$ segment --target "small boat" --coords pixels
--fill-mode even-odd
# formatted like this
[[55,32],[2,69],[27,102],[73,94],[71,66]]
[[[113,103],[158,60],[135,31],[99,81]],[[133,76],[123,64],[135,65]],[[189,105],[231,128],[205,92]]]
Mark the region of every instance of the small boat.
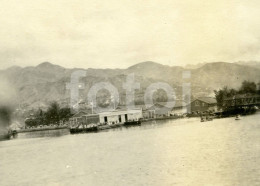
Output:
[[235,120],[240,120],[240,116],[238,115],[237,114]]
[[139,120],[135,121],[128,121],[124,122],[124,125],[129,126],[135,125],[139,125],[140,126],[141,125],[141,121]]
[[96,127],[92,127],[90,128],[71,128],[70,131],[71,134],[82,133],[97,132],[98,130],[98,128]]
[[209,116],[210,117],[206,117],[207,122],[208,121],[212,121],[213,119],[213,118]]
[[89,127],[80,127],[70,128],[70,133],[73,134],[80,133],[84,133],[97,132],[98,131],[98,127],[95,125],[93,125]]

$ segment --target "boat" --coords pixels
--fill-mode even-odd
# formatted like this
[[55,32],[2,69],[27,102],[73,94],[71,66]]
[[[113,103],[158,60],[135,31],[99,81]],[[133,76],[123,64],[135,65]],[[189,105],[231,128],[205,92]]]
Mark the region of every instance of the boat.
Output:
[[89,127],[80,127],[70,128],[70,133],[73,134],[80,133],[84,133],[97,132],[98,131],[98,127],[95,125],[93,125]]
[[240,116],[238,115],[236,115],[235,120],[240,120]]
[[206,118],[207,121],[212,121],[214,119],[210,116],[209,116],[207,117]]
[[202,116],[201,117],[201,122],[212,121],[213,120],[213,116],[209,115],[204,116],[206,115]]
[[96,127],[91,127],[89,128],[70,128],[70,132],[71,134],[82,133],[97,132],[98,130],[98,128]]
[[141,125],[141,121],[139,120],[135,121],[128,121],[124,122],[124,125],[127,126],[131,126],[136,125],[140,126]]

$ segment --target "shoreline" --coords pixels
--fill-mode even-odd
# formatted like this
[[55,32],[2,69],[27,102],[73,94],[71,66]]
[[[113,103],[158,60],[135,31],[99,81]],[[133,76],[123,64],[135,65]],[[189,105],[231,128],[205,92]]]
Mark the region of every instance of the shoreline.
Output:
[[66,129],[70,129],[66,126],[61,126],[63,127],[51,127],[41,128],[27,129],[22,129],[17,131],[18,133],[33,132],[40,131],[55,130]]
[[[29,129],[25,129],[17,130],[17,133],[36,132],[39,131],[58,130],[63,129],[67,129],[69,130],[70,128],[66,126],[62,126],[64,127],[53,127],[39,128]],[[99,131],[106,130],[116,128],[124,127],[125,126],[124,123],[120,123],[116,124],[110,125],[105,125],[97,126]],[[157,118],[153,118],[142,120],[142,123],[145,123],[151,121],[162,120],[166,120],[181,119],[186,117],[181,117],[171,116],[169,117]]]
[[[55,130],[66,129],[71,129],[67,126],[64,126],[60,127],[49,127],[43,128],[25,129],[17,130],[17,134],[18,133],[34,132],[41,131]],[[144,123],[151,122],[149,121],[166,120],[170,120],[190,118],[200,118],[200,116],[182,117],[184,116],[167,116],[169,117],[152,118],[146,119],[144,119],[140,122]],[[110,129],[123,127],[125,126],[124,123],[120,123],[116,124],[110,125],[105,125],[97,126],[98,130],[97,132],[99,131],[106,130]],[[235,115],[228,115],[230,116],[214,117],[214,119],[219,119],[224,118],[235,117]],[[255,112],[257,113],[249,114],[245,114],[248,115],[253,115],[259,113],[260,111]]]

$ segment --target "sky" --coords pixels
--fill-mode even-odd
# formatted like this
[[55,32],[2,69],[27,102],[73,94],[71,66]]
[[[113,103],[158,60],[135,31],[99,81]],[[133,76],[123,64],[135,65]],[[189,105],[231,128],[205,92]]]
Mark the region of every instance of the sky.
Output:
[[99,68],[126,68],[137,63],[145,61],[152,61],[173,66],[208,62],[225,61],[229,62],[240,61],[259,60],[260,54],[260,0],[254,0],[168,0],[57,0],[53,1],[39,0],[1,0],[0,5],[0,69],[7,68],[14,65],[23,66],[35,66],[46,61],[66,67]]

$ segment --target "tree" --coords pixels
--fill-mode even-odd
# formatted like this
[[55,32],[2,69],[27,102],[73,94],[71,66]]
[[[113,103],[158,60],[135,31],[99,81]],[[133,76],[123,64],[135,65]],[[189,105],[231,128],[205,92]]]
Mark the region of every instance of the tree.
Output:
[[221,90],[216,91],[218,90],[214,90],[215,96],[217,103],[217,105],[219,109],[222,108],[224,99],[225,97],[225,92],[224,91],[220,89]]
[[43,109],[38,109],[35,115],[36,121],[37,121],[37,125],[42,125],[46,124],[45,121],[45,116],[43,111],[41,110]]
[[238,92],[237,90],[233,89],[225,89],[227,90],[226,95],[227,97],[231,97],[235,96]]
[[71,109],[69,108],[61,108],[59,111],[59,116],[60,120],[64,121],[68,121],[68,119],[72,116]]
[[245,94],[246,93],[256,94],[257,92],[257,87],[255,82],[245,81],[244,81],[241,86],[240,91],[239,89],[239,93]]
[[38,125],[38,123],[36,119],[26,119],[25,121],[25,125],[28,127],[37,127]]
[[260,80],[257,85],[257,93],[260,94]]
[[59,116],[60,110],[59,104],[56,102],[52,102],[47,110],[46,115],[45,113],[46,119],[47,124],[54,123],[52,124],[57,123],[58,123],[60,118]]
[[221,88],[223,89],[217,90],[219,91],[214,90],[215,96],[217,103],[218,108],[222,108],[223,107],[224,99],[229,97],[233,97],[234,96],[238,93],[237,90],[233,89],[228,89],[228,87],[224,86],[226,87]]

